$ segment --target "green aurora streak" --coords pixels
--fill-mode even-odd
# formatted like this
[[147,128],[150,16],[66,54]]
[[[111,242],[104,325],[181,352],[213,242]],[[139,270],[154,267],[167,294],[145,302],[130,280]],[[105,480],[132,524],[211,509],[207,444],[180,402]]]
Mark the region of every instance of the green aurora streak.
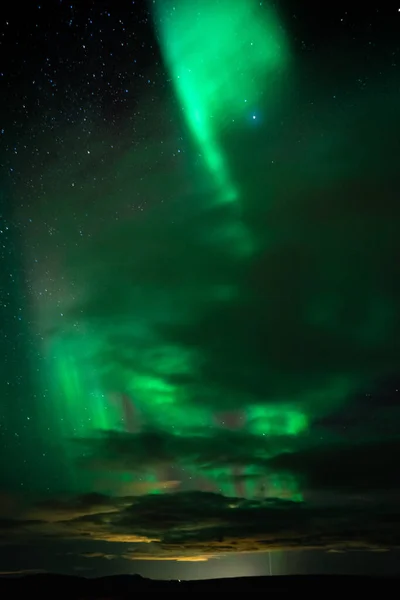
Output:
[[287,42],[274,11],[253,1],[239,0],[233,5],[229,0],[196,0],[192,2],[159,2],[155,4],[163,52],[183,111],[184,117],[209,171],[214,179],[220,201],[237,201],[240,194],[230,170],[226,156],[220,140],[223,132],[235,122],[256,117],[254,111],[261,97],[275,92],[278,73],[287,66],[288,58]]

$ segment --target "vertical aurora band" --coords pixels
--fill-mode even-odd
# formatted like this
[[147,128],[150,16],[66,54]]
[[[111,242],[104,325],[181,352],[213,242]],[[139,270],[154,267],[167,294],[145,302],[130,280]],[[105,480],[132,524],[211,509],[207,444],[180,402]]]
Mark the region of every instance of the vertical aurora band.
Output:
[[260,100],[273,92],[276,74],[287,66],[288,50],[285,36],[275,12],[261,3],[250,0],[237,0],[233,3],[228,0],[184,0],[172,2],[168,0],[159,0],[155,4],[155,20],[158,26],[162,49],[185,120],[217,190],[220,203],[238,201],[239,191],[230,170],[221,139],[224,132],[236,122],[252,118]]

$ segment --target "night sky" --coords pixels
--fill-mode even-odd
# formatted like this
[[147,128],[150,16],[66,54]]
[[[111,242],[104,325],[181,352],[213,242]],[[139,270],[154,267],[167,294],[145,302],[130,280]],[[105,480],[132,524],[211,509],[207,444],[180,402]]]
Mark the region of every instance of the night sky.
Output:
[[400,537],[400,200],[400,11],[396,3],[323,3],[291,1],[218,0],[88,1],[29,1],[29,6],[7,2],[1,13],[0,125],[0,573],[54,571],[92,576],[122,572],[161,578],[195,578],[319,572],[398,573]]

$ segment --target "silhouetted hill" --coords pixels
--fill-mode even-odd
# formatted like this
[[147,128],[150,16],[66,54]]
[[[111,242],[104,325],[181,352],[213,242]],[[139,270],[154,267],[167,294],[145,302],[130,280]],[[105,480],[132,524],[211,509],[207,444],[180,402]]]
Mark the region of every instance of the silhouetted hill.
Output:
[[156,591],[168,591],[175,594],[180,592],[185,593],[199,591],[205,593],[214,591],[218,588],[219,593],[233,593],[239,589],[243,590],[248,588],[283,594],[318,592],[319,593],[345,593],[350,592],[359,594],[384,593],[397,588],[400,578],[387,578],[332,575],[233,578],[195,581],[167,581],[149,580],[137,575],[129,575],[111,576],[94,579],[53,574],[37,574],[21,577],[0,577],[0,597],[30,597],[38,595],[49,597],[76,598],[113,598],[132,598],[137,592]]

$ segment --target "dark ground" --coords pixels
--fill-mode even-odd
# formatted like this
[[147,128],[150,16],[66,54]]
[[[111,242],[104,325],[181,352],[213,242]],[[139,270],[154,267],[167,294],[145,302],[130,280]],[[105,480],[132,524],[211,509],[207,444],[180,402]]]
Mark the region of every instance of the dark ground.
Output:
[[167,591],[172,593],[205,592],[234,593],[241,589],[256,589],[283,594],[318,592],[319,593],[355,593],[359,595],[377,593],[382,594],[398,588],[399,578],[385,578],[332,575],[265,577],[257,577],[221,579],[196,581],[162,581],[150,580],[137,576],[123,575],[92,579],[49,574],[36,574],[23,577],[6,577],[0,578],[0,597],[21,597],[32,596],[74,598],[132,598],[137,592],[157,591]]

